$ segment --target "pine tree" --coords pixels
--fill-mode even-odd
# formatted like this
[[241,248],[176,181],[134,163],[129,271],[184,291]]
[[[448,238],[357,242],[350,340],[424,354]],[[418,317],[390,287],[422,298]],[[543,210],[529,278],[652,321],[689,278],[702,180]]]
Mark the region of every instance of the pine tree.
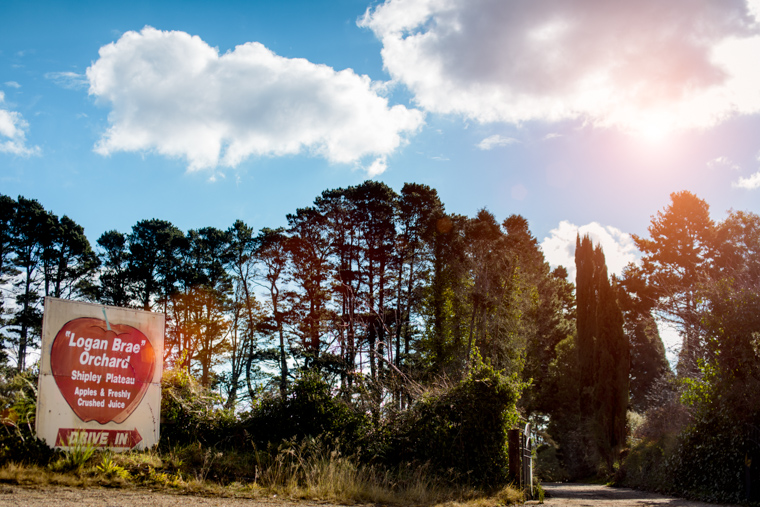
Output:
[[651,240],[633,235],[634,242],[642,253],[641,275],[647,281],[645,299],[651,299],[658,316],[678,326],[683,337],[683,345],[679,354],[678,375],[696,376],[698,361],[704,358],[704,338],[701,332],[701,320],[703,308],[700,308],[699,286],[709,280],[710,270],[713,261],[711,248],[715,243],[716,226],[710,217],[709,204],[688,191],[671,193],[671,204],[654,216],[648,229]]

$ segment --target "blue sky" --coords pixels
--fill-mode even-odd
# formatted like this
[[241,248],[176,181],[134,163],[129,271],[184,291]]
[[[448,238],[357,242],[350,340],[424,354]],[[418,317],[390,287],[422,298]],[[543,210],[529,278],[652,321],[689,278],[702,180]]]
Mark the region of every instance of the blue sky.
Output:
[[600,0],[535,0],[531,2],[486,0],[368,0],[204,2],[45,2],[5,0],[0,4],[0,193],[37,199],[48,209],[81,223],[92,243],[106,230],[128,231],[139,219],[167,219],[183,230],[208,226],[227,228],[238,218],[255,228],[284,226],[286,214],[309,204],[325,189],[349,186],[374,177],[399,191],[404,182],[421,182],[437,189],[448,211],[472,216],[484,206],[502,220],[513,213],[524,214],[553,264],[570,262],[577,229],[602,241],[613,272],[637,256],[628,234],[645,234],[651,216],[668,204],[670,193],[688,189],[708,202],[717,220],[730,208],[760,212],[760,65],[760,39],[755,4],[744,0],[607,2]]

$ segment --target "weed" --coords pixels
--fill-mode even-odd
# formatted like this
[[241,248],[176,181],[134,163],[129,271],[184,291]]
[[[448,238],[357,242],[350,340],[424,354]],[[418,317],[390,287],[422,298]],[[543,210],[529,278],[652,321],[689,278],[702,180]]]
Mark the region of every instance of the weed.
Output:
[[126,480],[130,478],[130,473],[124,468],[115,463],[113,459],[113,455],[109,452],[103,453],[101,464],[96,467],[97,470],[108,478],[117,477]]
[[80,472],[84,466],[93,456],[97,448],[90,443],[84,444],[74,440],[69,440],[68,448],[63,451],[63,455],[57,460],[50,465],[52,471],[57,472],[67,472],[69,471]]
[[538,499],[539,504],[543,504],[544,503],[545,495],[545,491],[541,484],[537,482],[535,485],[535,494],[537,501]]

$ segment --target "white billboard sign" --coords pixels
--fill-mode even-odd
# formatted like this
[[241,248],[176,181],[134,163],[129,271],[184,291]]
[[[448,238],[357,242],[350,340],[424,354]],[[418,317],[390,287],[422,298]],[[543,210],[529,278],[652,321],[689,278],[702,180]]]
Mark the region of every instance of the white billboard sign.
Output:
[[156,313],[46,297],[42,331],[42,343],[36,423],[38,436],[52,447],[67,447],[75,445],[89,445],[119,450],[148,448],[158,443],[160,427],[160,383],[162,374],[165,315]]

